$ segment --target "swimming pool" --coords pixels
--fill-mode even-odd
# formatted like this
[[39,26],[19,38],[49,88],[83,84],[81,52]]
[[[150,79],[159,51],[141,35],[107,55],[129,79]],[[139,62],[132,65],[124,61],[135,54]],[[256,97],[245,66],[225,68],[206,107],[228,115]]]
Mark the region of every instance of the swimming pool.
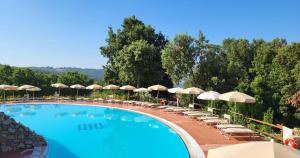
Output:
[[138,113],[112,108],[106,107],[63,104],[20,104],[16,105],[2,106],[0,111],[2,111],[14,118],[46,138],[49,144],[48,158],[189,158],[189,153],[184,143],[177,133],[166,125],[155,119]]

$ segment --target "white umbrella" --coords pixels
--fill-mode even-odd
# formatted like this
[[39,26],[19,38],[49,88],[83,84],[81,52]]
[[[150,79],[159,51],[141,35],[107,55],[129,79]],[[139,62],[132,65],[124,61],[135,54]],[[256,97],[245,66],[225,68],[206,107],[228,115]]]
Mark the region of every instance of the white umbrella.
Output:
[[231,145],[226,146],[208,150],[208,153],[207,158],[299,158],[300,156],[300,151],[296,149],[294,149],[288,146],[283,145],[278,143],[268,142],[263,141],[261,142],[252,142],[239,144]]
[[126,85],[119,88],[122,90],[127,90],[128,92],[127,100],[129,100],[129,91],[132,91],[136,89],[134,86],[128,85]]
[[236,103],[254,103],[256,102],[255,98],[244,93],[243,93],[236,91],[231,91],[233,92],[229,92],[219,95],[219,99],[222,100],[230,102],[234,102],[235,104],[235,113],[236,111]]
[[166,91],[169,89],[167,87],[160,85],[154,85],[149,87],[148,86],[148,90],[157,91],[157,102],[158,104],[159,91]]
[[146,88],[139,88],[132,91],[137,92],[147,92],[152,91]]
[[34,98],[34,92],[40,91],[42,90],[38,87],[34,87],[26,90],[29,91],[33,92],[33,100]]
[[102,86],[95,84],[89,86],[87,86],[86,89],[91,90],[93,90],[94,92],[94,99],[95,97],[95,91],[97,90],[99,90],[103,88]]
[[204,92],[205,92],[205,91],[199,88],[195,87],[189,87],[191,88],[187,88],[181,91],[180,92],[180,93],[185,94],[191,94],[193,97],[193,105],[194,103],[194,95],[198,95]]
[[181,92],[183,89],[179,87],[175,87],[177,88],[172,88],[168,89],[168,92],[171,93],[175,93],[176,94],[177,106],[178,108],[179,104],[179,100],[177,94]]
[[198,95],[197,99],[206,100],[219,100],[219,97],[220,93],[213,91],[207,91],[209,92],[204,92],[199,95]]
[[79,84],[76,84],[69,87],[77,90],[76,97],[78,97],[78,93],[79,89],[85,89],[85,87],[84,86]]
[[18,86],[17,90],[26,90],[27,91],[29,89],[35,88],[35,86],[29,85],[23,85],[19,87]]
[[[108,85],[102,88],[108,90],[116,90],[120,89],[120,87],[116,85],[114,85],[110,84],[112,85]],[[113,99],[114,97],[114,91],[113,92]]]
[[[141,93],[149,92],[152,91],[146,88],[142,88],[144,87],[133,90],[134,92]],[[140,95],[139,96],[140,98]],[[144,98],[143,99],[144,101]]]
[[59,93],[58,93],[60,97],[60,89],[64,88],[68,88],[70,87],[62,83],[54,83],[56,84],[51,84],[51,87],[58,88],[59,89]]

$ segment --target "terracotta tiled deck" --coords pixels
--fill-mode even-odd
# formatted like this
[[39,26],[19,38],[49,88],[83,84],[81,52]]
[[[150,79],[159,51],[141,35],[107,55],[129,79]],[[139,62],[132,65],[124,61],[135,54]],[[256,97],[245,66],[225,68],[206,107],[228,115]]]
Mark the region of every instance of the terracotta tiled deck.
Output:
[[176,114],[171,112],[168,112],[161,110],[153,108],[147,108],[135,106],[120,104],[105,103],[93,102],[85,102],[87,101],[82,102],[76,101],[77,102],[72,101],[56,102],[58,101],[52,102],[30,102],[33,103],[55,103],[72,104],[76,103],[77,104],[88,104],[97,105],[102,106],[100,105],[115,107],[124,108],[128,109],[142,112],[157,116],[167,120],[174,123],[185,130],[187,132],[193,137],[202,149],[206,155],[208,150],[214,148],[227,145],[240,143],[248,141],[247,139],[239,139],[232,137],[230,137],[230,139],[224,137],[218,130],[212,127],[209,127],[200,123],[200,122],[194,119],[186,117],[180,114]]

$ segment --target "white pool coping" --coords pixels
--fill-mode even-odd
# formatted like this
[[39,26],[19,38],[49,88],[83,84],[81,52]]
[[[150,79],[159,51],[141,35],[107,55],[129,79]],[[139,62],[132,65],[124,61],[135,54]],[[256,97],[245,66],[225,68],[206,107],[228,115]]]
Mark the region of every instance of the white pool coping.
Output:
[[83,106],[81,105],[90,106],[101,107],[117,109],[133,112],[148,116],[152,118],[156,119],[168,126],[176,132],[181,138],[185,144],[188,150],[190,158],[206,158],[204,153],[202,149],[201,149],[199,145],[189,133],[185,131],[185,130],[174,123],[163,118],[150,114],[144,112],[138,111],[131,109],[124,108],[120,107],[116,107],[105,105],[98,105],[86,103],[87,104],[81,103],[65,103],[45,102],[38,102],[36,103],[16,103],[8,104],[6,105],[23,104],[59,104],[70,105],[74,105]]

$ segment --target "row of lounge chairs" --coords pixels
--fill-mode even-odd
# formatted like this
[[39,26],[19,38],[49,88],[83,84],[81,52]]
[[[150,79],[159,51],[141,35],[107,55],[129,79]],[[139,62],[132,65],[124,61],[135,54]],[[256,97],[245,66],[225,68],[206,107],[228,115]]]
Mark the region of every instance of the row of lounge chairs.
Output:
[[146,107],[154,108],[168,112],[177,113],[177,114],[181,114],[187,117],[198,120],[201,124],[206,125],[206,127],[213,127],[219,130],[221,134],[223,134],[226,138],[235,137],[246,137],[253,138],[256,134],[256,132],[250,129],[249,129],[242,125],[234,124],[230,124],[231,116],[225,113],[221,119],[218,115],[214,115],[215,109],[213,108],[208,107],[207,110],[200,110],[194,109],[192,104],[190,104],[188,108],[164,105],[162,106],[158,104],[145,102],[133,101],[124,101],[121,103],[126,104],[128,104]]

